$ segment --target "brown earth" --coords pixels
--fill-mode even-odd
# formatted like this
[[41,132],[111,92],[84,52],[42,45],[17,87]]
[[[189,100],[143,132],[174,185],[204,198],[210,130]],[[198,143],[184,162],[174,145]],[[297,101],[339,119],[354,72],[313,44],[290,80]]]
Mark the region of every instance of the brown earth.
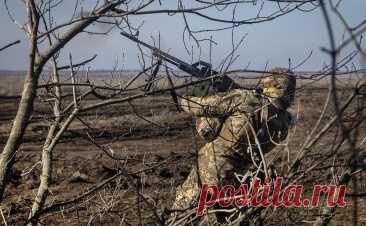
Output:
[[[169,207],[174,197],[175,187],[183,182],[195,160],[195,152],[205,143],[195,134],[193,118],[187,114],[177,111],[170,96],[166,94],[143,98],[132,102],[135,109],[144,119],[138,116],[127,102],[105,107],[81,115],[80,120],[76,119],[56,147],[53,158],[54,169],[51,187],[47,205],[69,200],[84,192],[90,188],[121,171],[134,172],[146,169],[146,171],[130,176],[124,175],[86,198],[80,203],[65,206],[64,210],[45,214],[41,219],[41,225],[120,225],[153,225],[158,223],[152,205],[158,206],[158,213]],[[47,133],[48,124],[52,105],[37,99],[31,123],[28,127],[23,140],[23,144],[18,151],[11,184],[7,187],[5,201],[1,208],[9,225],[22,225],[28,215],[36,194],[39,183],[41,148]],[[291,138],[289,146],[291,152],[295,152],[314,125],[320,114],[327,94],[326,81],[322,85],[312,86],[305,86],[299,90],[295,104],[289,109],[294,116],[296,131]],[[2,91],[0,101],[0,149],[2,149],[7,139],[17,107],[18,97],[6,98],[4,96],[19,95],[20,87],[13,83],[21,84],[21,78],[0,76]],[[348,197],[347,208],[338,209],[332,225],[349,225],[356,220],[359,225],[366,225],[366,213],[363,197],[357,197],[358,208],[355,207],[355,200]],[[115,154],[130,160],[113,160],[87,138],[87,134],[93,136],[99,145],[107,145],[113,149]],[[366,192],[366,181],[360,176],[352,186],[358,187],[358,193]],[[86,176],[81,180],[70,180],[76,171]],[[89,98],[84,101],[85,105],[97,102],[96,98]],[[341,97],[345,98],[349,92],[346,88],[341,92]],[[283,150],[279,150],[281,156],[288,156]],[[4,92],[5,84],[13,84]],[[275,225],[281,225],[280,221],[271,223]],[[294,222],[294,225],[305,224],[300,222]],[[138,196],[136,190],[145,196]],[[143,119],[155,122],[153,124]],[[309,218],[314,219],[315,215]]]

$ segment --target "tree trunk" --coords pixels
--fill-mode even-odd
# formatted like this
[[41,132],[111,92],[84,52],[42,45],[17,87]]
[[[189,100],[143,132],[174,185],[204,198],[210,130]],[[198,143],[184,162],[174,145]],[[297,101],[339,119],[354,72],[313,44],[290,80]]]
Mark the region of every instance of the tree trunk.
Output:
[[[55,120],[50,126],[46,140],[42,148],[42,172],[40,176],[40,183],[36,197],[34,202],[32,208],[29,218],[33,217],[40,209],[42,209],[49,193],[49,185],[52,178],[52,155],[53,147],[50,146],[54,138],[61,119],[60,113],[61,101],[61,89],[57,84],[54,89],[55,91],[55,101],[53,109],[53,113],[55,117]],[[60,83],[57,67],[57,63],[55,57],[52,58],[53,70],[53,75],[52,79],[54,83]],[[50,37],[49,39],[50,44],[52,44]],[[32,226],[33,223],[27,224]]]
[[33,109],[33,104],[36,93],[38,81],[38,76],[34,76],[33,70],[28,70],[25,81],[21,98],[15,119],[14,119],[11,131],[5,146],[0,156],[0,203],[2,202],[4,193],[5,187],[9,179],[10,169],[12,168],[17,150],[22,142],[23,135],[26,128],[28,124],[28,121],[32,113]]

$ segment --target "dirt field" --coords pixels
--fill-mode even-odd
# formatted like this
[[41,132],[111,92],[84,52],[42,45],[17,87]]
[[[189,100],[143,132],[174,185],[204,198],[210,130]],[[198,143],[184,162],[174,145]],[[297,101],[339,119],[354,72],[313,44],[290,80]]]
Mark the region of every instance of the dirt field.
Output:
[[[142,171],[135,175],[124,175],[76,204],[66,205],[64,210],[45,214],[41,219],[41,225],[118,225],[154,225],[158,222],[151,204],[159,207],[159,214],[171,205],[177,185],[183,182],[195,160],[195,153],[204,143],[196,134],[194,128],[194,120],[190,115],[177,111],[169,94],[161,94],[140,99],[132,102],[134,109],[127,103],[113,105],[85,113],[75,120],[56,147],[53,158],[54,169],[51,187],[47,205],[69,200],[86,191],[86,190],[121,171],[132,172]],[[5,204],[1,207],[9,225],[22,225],[28,215],[38,187],[41,168],[40,162],[42,145],[47,134],[48,123],[52,106],[46,102],[42,102],[38,98],[31,123],[28,127],[21,147],[18,151],[11,183],[6,190]],[[318,119],[327,94],[326,81],[317,84],[304,86],[306,82],[300,83],[296,103],[289,109],[294,116],[296,130],[290,141],[289,148],[294,154]],[[0,149],[4,146],[11,127],[12,120],[16,112],[19,92],[21,88],[21,76],[0,76]],[[356,198],[347,197],[347,208],[338,209],[332,225],[353,225],[354,221],[361,225],[366,225],[366,211],[363,196]],[[99,145],[112,148],[116,154],[126,160],[113,160],[87,138],[89,133]],[[266,222],[270,225],[281,225],[281,218],[290,216],[294,212],[307,210],[292,209],[278,212],[278,222]],[[357,181],[350,186],[348,192],[356,185],[359,193],[366,192],[366,181],[360,173]],[[87,105],[99,101],[89,96],[83,103]],[[279,148],[275,152],[287,159],[287,152]],[[346,87],[340,95],[345,99],[349,92]],[[307,213],[308,219],[314,219],[317,213]],[[303,222],[294,222],[293,225],[309,225]],[[361,133],[366,134],[366,125]],[[145,195],[136,195],[137,191]],[[75,177],[79,173],[83,176]],[[321,146],[317,151],[321,152]]]

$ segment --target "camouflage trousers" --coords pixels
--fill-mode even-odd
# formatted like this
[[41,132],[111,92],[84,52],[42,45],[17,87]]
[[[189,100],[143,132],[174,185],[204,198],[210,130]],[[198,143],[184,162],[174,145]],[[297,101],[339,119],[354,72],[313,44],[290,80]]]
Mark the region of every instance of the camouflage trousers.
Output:
[[[226,184],[230,184],[235,185],[240,183],[235,177],[235,173],[244,173],[253,164],[245,151],[239,151],[222,144],[216,140],[213,141],[208,143],[201,148],[198,153],[196,166],[194,165],[189,175],[183,184],[177,188],[175,201],[173,205],[173,210],[180,210],[182,211],[195,209],[191,207],[196,207],[202,184],[215,184],[219,186],[222,186]],[[212,215],[208,218],[212,218],[212,222],[216,220],[215,216]]]

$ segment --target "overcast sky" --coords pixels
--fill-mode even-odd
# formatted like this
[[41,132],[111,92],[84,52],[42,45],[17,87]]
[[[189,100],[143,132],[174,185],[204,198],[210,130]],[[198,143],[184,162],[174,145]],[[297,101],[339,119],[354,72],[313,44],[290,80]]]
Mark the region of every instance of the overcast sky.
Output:
[[[270,67],[277,66],[287,66],[290,57],[293,65],[299,64],[313,50],[312,56],[306,64],[299,69],[304,70],[318,70],[328,59],[326,55],[320,51],[320,47],[328,47],[328,39],[322,15],[319,9],[309,13],[298,11],[272,21],[261,24],[244,25],[236,29],[234,39],[237,43],[243,35],[248,34],[237,52],[240,56],[231,68],[244,68],[249,64],[251,69],[263,69],[267,63]],[[139,68],[137,56],[138,52],[135,44],[120,35],[117,29],[108,36],[93,36],[85,34],[79,36],[65,47],[62,51],[62,56],[67,56],[71,51],[75,62],[83,60],[96,54],[99,56],[90,65],[92,69],[112,69],[118,59],[118,68],[133,69]],[[160,31],[162,49],[189,62],[191,58],[185,50],[182,39],[184,23],[181,15],[170,16],[166,15],[152,15],[141,17],[131,17],[130,21],[135,25],[144,22],[139,36],[144,41],[152,43],[151,35],[156,37]],[[23,32],[8,18],[3,1],[0,2],[0,18],[1,24],[0,47],[14,40],[20,39],[22,43],[0,53],[0,70],[25,70],[27,62],[28,43]],[[207,33],[202,36],[208,38],[212,35],[218,45],[213,47],[212,58],[213,65],[218,65],[232,49],[231,30],[227,30],[211,34]],[[366,19],[366,0],[344,0],[341,9],[345,17],[351,26],[357,24]],[[24,21],[24,7],[20,0],[10,0],[8,5],[18,21]],[[67,0],[55,14],[56,20],[64,20],[71,15],[74,1]],[[257,14],[258,6],[247,5],[236,9],[237,18],[242,17],[247,18]],[[201,19],[195,16],[188,16],[188,21],[194,29],[211,28],[214,24]],[[333,15],[332,20],[338,40],[339,41],[344,31],[338,20]],[[209,49],[207,44],[203,44],[201,56],[203,60],[209,61]],[[161,1],[166,8],[174,8],[176,1],[170,0]],[[276,4],[265,3],[264,13],[275,10]],[[107,28],[100,26],[94,26],[90,29],[101,32]],[[189,43],[195,47],[195,60],[199,58],[198,51],[193,42]],[[222,15],[214,14],[220,17],[230,16],[230,12],[226,11]],[[189,7],[191,0],[184,1],[185,7]],[[360,65],[360,60],[356,59],[355,64]]]

